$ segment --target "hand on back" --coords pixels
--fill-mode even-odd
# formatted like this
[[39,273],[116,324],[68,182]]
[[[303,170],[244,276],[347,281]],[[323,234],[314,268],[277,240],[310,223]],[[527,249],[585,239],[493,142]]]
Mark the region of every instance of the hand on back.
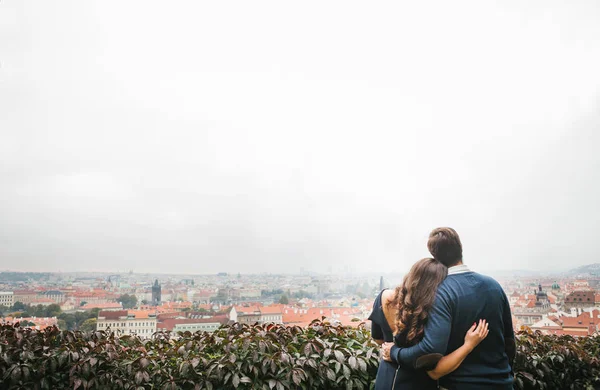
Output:
[[484,320],[480,319],[478,323],[474,323],[472,327],[468,331],[465,337],[465,345],[469,347],[470,350],[472,350],[482,341],[486,338],[489,332],[488,326],[489,324]]

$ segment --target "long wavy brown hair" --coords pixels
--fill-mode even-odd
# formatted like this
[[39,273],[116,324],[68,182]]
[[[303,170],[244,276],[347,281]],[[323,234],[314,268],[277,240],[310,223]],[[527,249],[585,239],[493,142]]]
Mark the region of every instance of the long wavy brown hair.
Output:
[[438,287],[447,276],[448,269],[440,262],[432,258],[424,258],[413,265],[410,271],[405,277],[403,282],[400,286],[396,287],[393,299],[388,302],[389,307],[395,310],[396,314],[396,326],[395,341],[399,344],[405,346],[411,346],[416,344],[422,339],[429,312],[433,305],[436,293]]

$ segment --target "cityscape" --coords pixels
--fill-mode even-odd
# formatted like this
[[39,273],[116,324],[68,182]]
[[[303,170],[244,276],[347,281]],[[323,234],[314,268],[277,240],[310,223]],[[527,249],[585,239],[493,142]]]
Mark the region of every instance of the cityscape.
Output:
[[[348,275],[342,276],[303,273],[294,275],[223,273],[208,275],[152,275],[129,272],[120,274],[80,273],[33,273],[1,272],[0,277],[0,321],[5,324],[19,323],[23,327],[41,330],[54,325],[62,330],[111,331],[119,335],[136,335],[141,338],[149,338],[157,332],[181,332],[214,331],[227,324],[282,324],[288,326],[308,327],[313,320],[324,320],[334,325],[370,328],[369,317],[375,296],[384,288],[393,288],[401,282],[401,277]],[[600,335],[600,264],[593,264],[559,275],[497,277],[510,301],[514,327],[517,331],[523,327],[546,334],[580,337]]]

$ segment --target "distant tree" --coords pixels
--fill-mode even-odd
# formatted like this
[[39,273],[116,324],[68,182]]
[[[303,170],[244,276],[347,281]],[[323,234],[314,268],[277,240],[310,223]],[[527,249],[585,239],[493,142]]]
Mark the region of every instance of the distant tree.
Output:
[[116,299],[118,300],[117,301],[122,303],[124,309],[129,309],[133,308],[137,306],[137,297],[134,295],[125,294]]
[[25,304],[19,301],[18,301],[13,304],[12,309],[14,311],[20,311],[25,310],[26,307]]
[[289,299],[287,295],[284,294],[280,296],[279,303],[281,304],[289,304]]
[[58,327],[62,330],[74,330],[77,324],[77,319],[75,315],[76,314],[68,313],[63,313],[58,317],[59,323],[62,321],[64,322],[64,329],[60,326]]
[[47,317],[57,317],[61,314],[62,310],[58,304],[51,304],[46,307],[44,311],[44,316]]
[[85,301],[81,301],[80,306],[81,307],[86,305],[88,303]]
[[301,291],[296,292],[291,295],[294,298],[299,299],[306,298],[310,299],[314,299],[314,294],[308,292],[303,290],[299,290]]
[[62,319],[58,319],[57,323],[57,327],[61,330],[68,330],[66,321]]
[[141,301],[141,304],[144,305],[148,305],[149,302],[145,299]]
[[[39,305],[29,307],[27,312],[31,313],[31,316],[40,317],[45,317],[47,312],[46,307],[40,304],[37,304]],[[51,306],[53,305],[48,305]]]
[[79,330],[83,331],[84,332],[91,332],[96,330],[97,319],[95,318],[90,318],[86,320],[79,326]]

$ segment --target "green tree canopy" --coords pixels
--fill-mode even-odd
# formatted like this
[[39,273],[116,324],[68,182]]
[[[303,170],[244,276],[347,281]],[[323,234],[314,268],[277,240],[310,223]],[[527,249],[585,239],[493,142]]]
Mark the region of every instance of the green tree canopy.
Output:
[[137,297],[134,295],[125,294],[120,296],[117,300],[117,301],[122,303],[124,309],[129,309],[133,308],[137,306]]
[[86,332],[91,332],[96,330],[97,319],[95,318],[89,318],[83,322],[79,328],[79,330]]

